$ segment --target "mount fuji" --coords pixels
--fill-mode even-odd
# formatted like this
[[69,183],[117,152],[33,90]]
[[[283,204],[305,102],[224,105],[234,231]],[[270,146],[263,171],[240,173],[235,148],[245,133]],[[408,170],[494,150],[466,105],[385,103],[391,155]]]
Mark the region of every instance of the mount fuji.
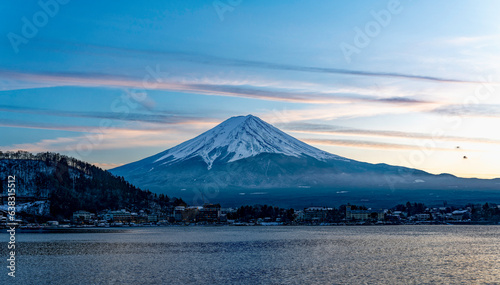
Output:
[[309,157],[314,158],[320,161],[325,161],[331,159],[344,159],[340,157],[320,150],[304,143],[288,135],[271,125],[252,115],[233,117],[225,121],[214,128],[194,138],[164,152],[153,162],[166,166],[188,160],[192,158],[199,157],[207,164],[207,169],[210,170],[215,161],[230,163],[238,160],[256,156],[263,153],[276,154],[280,154],[292,157]]
[[268,203],[276,205],[300,207],[310,205],[336,204],[346,202],[377,206],[410,200],[434,201],[438,203],[454,201],[458,203],[469,202],[474,199],[483,201],[485,196],[500,198],[500,179],[487,180],[459,178],[448,174],[435,175],[419,170],[382,164],[371,164],[348,159],[323,151],[294,138],[255,116],[249,115],[230,118],[213,128],[194,138],[153,156],[110,170],[115,175],[122,176],[131,183],[141,188],[182,198],[191,204],[197,205],[206,202],[221,202],[228,206],[252,203]]

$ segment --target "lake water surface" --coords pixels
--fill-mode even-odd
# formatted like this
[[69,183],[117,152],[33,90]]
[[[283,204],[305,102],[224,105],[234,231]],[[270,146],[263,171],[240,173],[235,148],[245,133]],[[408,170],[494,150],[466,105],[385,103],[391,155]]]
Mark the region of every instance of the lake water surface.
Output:
[[500,226],[431,226],[265,227],[162,227],[132,228],[122,231],[114,231],[83,233],[17,233],[17,263],[16,278],[8,277],[6,266],[8,234],[0,234],[2,253],[0,284],[7,284],[500,284]]

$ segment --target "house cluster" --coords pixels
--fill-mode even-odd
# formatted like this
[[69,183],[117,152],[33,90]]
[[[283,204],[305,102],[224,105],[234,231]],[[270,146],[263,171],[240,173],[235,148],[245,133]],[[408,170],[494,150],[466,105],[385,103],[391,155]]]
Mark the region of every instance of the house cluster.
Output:
[[413,222],[434,221],[469,221],[471,218],[471,208],[469,207],[462,209],[452,210],[447,207],[436,207],[434,208],[426,208],[423,213],[417,213],[410,216],[407,212],[399,211],[388,212],[386,215],[386,220],[397,221],[409,221]]
[[404,211],[393,211],[386,209],[375,209],[367,208],[361,209],[347,205],[344,212],[340,212],[334,208],[324,207],[310,207],[295,212],[296,217],[295,222],[312,224],[337,222],[346,223],[364,223],[368,222],[373,223],[414,223],[434,221],[453,222],[470,221],[471,217],[471,209],[469,208],[454,210],[446,207],[432,208],[426,208],[423,212],[410,214]]
[[142,210],[138,212],[131,212],[124,209],[120,210],[111,211],[109,210],[103,211],[97,214],[86,211],[80,210],[73,213],[72,218],[72,222],[76,224],[94,224],[96,225],[109,223],[122,224],[132,224],[155,223],[159,221],[160,215],[156,214],[149,214]]
[[305,210],[296,211],[296,221],[308,223],[326,223],[338,221],[346,222],[363,221],[377,221],[384,220],[387,210],[380,209],[376,210],[371,209],[361,210],[354,210],[348,205],[346,209],[345,213],[340,213],[337,209],[333,208],[325,207],[310,207],[303,209]]
[[74,212],[72,218],[72,222],[76,224],[93,224],[98,225],[108,223],[112,225],[121,224],[140,224],[161,223],[192,222],[207,222],[209,223],[222,222],[226,221],[226,211],[220,208],[222,207],[218,204],[206,204],[202,206],[177,206],[172,211],[165,213],[148,213],[143,210],[136,212],[131,212],[124,209],[120,210],[106,210],[96,214],[81,210]]
[[295,212],[296,218],[297,221],[314,222],[320,223],[329,221],[330,219],[331,213],[333,210],[333,208],[323,207],[307,207],[309,208],[305,208],[302,212],[301,210]]
[[202,206],[178,206],[174,208],[172,222],[193,223],[205,222],[208,223],[223,223],[228,222],[227,215],[229,213],[237,211],[231,208],[221,208],[220,204],[205,204]]
[[350,205],[346,205],[346,221],[362,221],[373,220],[380,221],[385,219],[385,214],[386,214],[388,210],[378,209],[380,210],[374,210],[370,209],[364,210],[352,210]]

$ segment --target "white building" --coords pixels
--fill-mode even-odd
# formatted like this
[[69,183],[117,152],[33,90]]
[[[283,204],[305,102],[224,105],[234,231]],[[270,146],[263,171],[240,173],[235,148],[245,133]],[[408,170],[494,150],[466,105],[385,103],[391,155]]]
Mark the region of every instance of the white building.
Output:
[[86,211],[80,210],[75,212],[74,212],[72,217],[73,219],[73,221],[82,221],[87,222],[91,220],[91,219],[95,219],[95,214]]

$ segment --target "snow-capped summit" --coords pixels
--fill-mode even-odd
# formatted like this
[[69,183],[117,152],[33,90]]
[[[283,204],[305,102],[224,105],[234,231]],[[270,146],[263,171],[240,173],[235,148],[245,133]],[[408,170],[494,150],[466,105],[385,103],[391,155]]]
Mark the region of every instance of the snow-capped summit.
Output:
[[330,159],[339,159],[340,157],[315,148],[290,136],[255,116],[252,115],[232,117],[213,128],[192,139],[178,145],[158,155],[159,157],[153,162],[164,165],[168,165],[199,156],[207,163],[207,168],[210,169],[215,160],[231,162],[265,153],[281,154],[294,157],[303,157],[308,156],[323,161]]

